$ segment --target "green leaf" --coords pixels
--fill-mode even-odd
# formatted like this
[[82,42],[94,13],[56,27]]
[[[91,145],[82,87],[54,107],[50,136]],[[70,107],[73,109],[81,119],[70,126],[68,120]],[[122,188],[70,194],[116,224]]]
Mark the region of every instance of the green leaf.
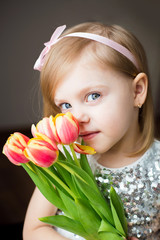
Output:
[[92,206],[101,217],[108,220],[113,226],[114,224],[114,223],[110,206],[108,204],[104,198],[102,197],[101,193],[96,191],[90,186],[76,176],[75,177],[77,184],[82,191],[88,199],[90,202]]
[[66,161],[71,163],[75,164],[73,159],[71,155],[64,145],[63,144],[63,149],[65,153],[66,157]]
[[99,192],[99,190],[96,183],[93,180],[84,170],[78,167],[73,164],[62,161],[58,161],[57,164],[58,164],[66,169],[67,171],[76,176],[80,179],[85,182],[89,185],[92,186],[95,190],[95,191]]
[[58,159],[61,160],[66,160],[66,156],[59,150],[59,152]]
[[52,225],[66,230],[70,232],[74,232],[73,233],[83,237],[86,238],[87,236],[87,234],[84,229],[81,223],[75,220],[72,220],[72,219],[65,216],[59,215],[54,215],[56,216],[52,216],[40,218],[41,221]]
[[59,189],[64,192],[67,196],[71,197],[71,195],[74,199],[74,194],[62,180],[51,170],[47,168],[38,167],[37,165],[37,167],[42,174],[44,174],[44,175],[47,179],[51,181],[52,184]]
[[58,173],[55,167],[56,163],[53,164],[53,165],[48,168],[51,172],[55,174],[56,176],[62,180],[62,178],[60,174]]
[[95,178],[93,174],[90,166],[88,162],[87,156],[84,154],[80,154],[80,164],[82,168],[85,172],[89,174],[89,175],[93,180],[94,182],[95,180]]
[[111,207],[114,221],[116,229],[123,235],[125,236],[126,235],[124,231],[120,221],[118,217],[117,213],[112,203],[112,200],[111,203]]
[[[113,215],[113,216],[116,220],[118,222],[114,224],[116,225],[117,223],[117,227],[118,231],[120,229],[122,228],[124,230],[120,232],[124,232],[122,233],[126,232],[125,233],[126,236],[128,231],[127,226],[127,221],[125,215],[123,204],[120,197],[119,196],[116,192],[114,188],[112,187],[111,186],[110,193],[110,200],[112,208],[112,211],[113,213],[115,209],[116,214]],[[119,229],[118,229],[118,225],[119,225]],[[120,220],[120,225],[119,223]]]
[[111,207],[112,212],[115,226],[116,228],[121,234],[125,236],[126,235],[123,228],[118,216],[117,212],[112,202],[112,199],[110,199]]
[[99,239],[102,240],[124,240],[124,238],[123,238],[117,234],[105,232],[100,232],[99,235]]
[[94,236],[97,234],[98,234],[98,230],[101,222],[101,219],[97,214],[94,209],[93,209],[88,201],[81,199],[77,199],[76,198],[75,203],[77,207],[77,211],[79,215],[79,220],[87,233],[88,233],[91,238],[91,235]]
[[112,226],[109,222],[102,220],[101,223],[100,227],[98,231],[99,233],[102,232],[108,232],[118,234],[116,233],[120,234],[116,228]]
[[[58,208],[65,212],[66,210],[66,209],[62,201],[59,197],[55,189],[52,184],[51,184],[49,180],[46,179],[44,175],[40,172],[37,166],[30,162],[26,165],[27,164],[22,164],[22,166],[26,171],[33,181],[38,188],[48,201],[49,201]],[[31,170],[32,168],[33,170],[33,171]]]
[[71,190],[76,196],[78,198],[83,195],[83,198],[84,196],[80,190],[77,186],[74,179],[74,175],[70,175],[72,174],[69,172],[63,167],[55,163],[56,164],[54,164],[56,168],[58,173],[65,183],[69,186]]
[[77,208],[74,201],[63,193],[62,191],[58,190],[60,196],[66,208],[66,212],[65,213],[67,216],[73,218],[71,219],[79,220],[77,212]]
[[63,168],[59,165],[55,163],[56,164],[54,164],[56,168],[58,173],[63,181],[64,182],[68,185],[73,192],[76,193],[76,191],[73,183],[71,174],[65,169]]
[[79,186],[79,184],[78,186],[74,175],[72,175],[72,180],[75,188],[77,192],[77,198],[78,198],[86,199],[87,201],[87,198],[82,191]]

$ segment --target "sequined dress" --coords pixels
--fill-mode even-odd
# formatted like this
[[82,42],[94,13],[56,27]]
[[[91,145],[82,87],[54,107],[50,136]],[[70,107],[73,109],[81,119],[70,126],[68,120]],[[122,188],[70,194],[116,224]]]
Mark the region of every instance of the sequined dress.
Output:
[[[128,224],[129,236],[134,236],[141,240],[160,240],[160,141],[155,140],[150,148],[146,151],[144,155],[135,162],[127,166],[120,168],[113,168],[111,169],[104,167],[98,163],[96,158],[90,159],[90,163],[93,171],[94,171],[97,182],[104,196],[107,196],[111,185],[113,185],[115,189],[120,196],[123,202],[126,213]],[[58,228],[57,231],[62,235],[70,239],[77,240],[83,240],[83,238]]]

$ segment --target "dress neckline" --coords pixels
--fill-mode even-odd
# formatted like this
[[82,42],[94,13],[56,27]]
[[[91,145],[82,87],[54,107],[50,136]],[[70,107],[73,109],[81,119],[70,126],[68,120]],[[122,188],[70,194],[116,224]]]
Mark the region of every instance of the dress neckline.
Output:
[[106,170],[104,169],[114,171],[122,170],[126,168],[130,168],[129,169],[134,167],[138,165],[139,163],[144,161],[144,160],[148,159],[148,157],[152,154],[152,150],[154,145],[160,141],[154,140],[153,142],[146,152],[138,159],[134,162],[125,166],[117,168],[111,168],[101,165],[103,164],[98,163],[98,159],[100,158],[100,154],[97,154],[90,156],[90,162],[92,166],[92,163],[101,169]]

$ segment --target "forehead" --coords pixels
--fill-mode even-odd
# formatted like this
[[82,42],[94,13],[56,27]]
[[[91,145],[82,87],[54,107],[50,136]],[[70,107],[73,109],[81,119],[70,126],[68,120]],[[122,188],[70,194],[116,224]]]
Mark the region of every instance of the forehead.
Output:
[[109,87],[113,87],[117,89],[123,86],[119,86],[121,78],[125,78],[120,73],[110,67],[98,65],[98,64],[95,60],[91,60],[88,56],[84,56],[79,59],[75,61],[72,68],[63,78],[56,88],[54,97],[54,101],[57,102],[63,99],[63,101],[66,97],[69,98],[76,95],[77,94],[83,94],[85,91],[96,88]]
[[70,90],[71,92],[73,91],[91,86],[101,83],[105,80],[104,77],[104,71],[99,67],[97,63],[86,58],[81,58],[77,60],[76,60],[72,66],[68,73],[65,74],[57,86],[55,92],[55,98],[59,98],[63,93],[60,93]]

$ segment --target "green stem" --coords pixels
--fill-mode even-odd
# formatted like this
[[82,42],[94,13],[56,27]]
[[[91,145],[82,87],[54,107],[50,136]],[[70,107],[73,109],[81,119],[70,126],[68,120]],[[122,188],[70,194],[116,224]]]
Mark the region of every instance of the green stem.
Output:
[[75,162],[77,166],[81,168],[81,166],[77,157],[73,148],[73,145],[71,144],[69,145],[73,156]]
[[64,182],[55,175],[52,171],[47,168],[43,168],[44,171],[45,169],[45,173],[46,172],[62,186],[73,198],[74,199],[76,199],[76,197],[72,191],[68,188],[66,184],[64,184]]
[[24,163],[20,164],[23,166],[26,165],[32,172],[36,173],[36,172],[32,166],[31,164],[33,163],[30,162],[26,162],[28,163]]

